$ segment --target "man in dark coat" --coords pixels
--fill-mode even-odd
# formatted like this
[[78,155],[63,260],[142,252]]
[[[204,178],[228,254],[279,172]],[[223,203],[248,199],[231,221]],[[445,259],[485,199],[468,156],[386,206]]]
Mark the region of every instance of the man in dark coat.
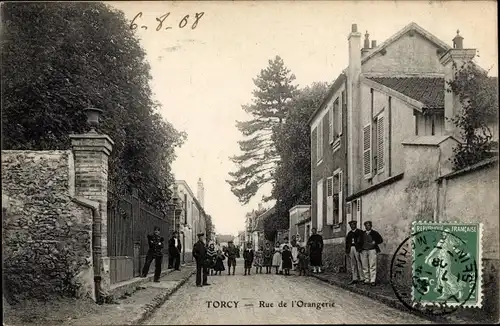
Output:
[[154,227],[154,233],[147,236],[148,240],[149,248],[146,258],[145,264],[142,271],[142,277],[147,277],[151,263],[155,259],[155,265],[154,282],[158,282],[161,274],[161,269],[163,253],[162,251],[164,247],[164,238],[160,236],[160,227]]
[[312,227],[312,234],[308,240],[307,245],[309,249],[310,263],[313,268],[313,273],[321,273],[322,259],[322,255],[323,245],[324,245],[322,236],[316,233],[317,229]]
[[[206,246],[203,240],[204,233],[197,234],[198,240],[193,247],[193,255],[196,261],[196,286],[201,287],[211,285],[207,283],[208,275],[208,268],[206,260],[207,256],[206,254],[207,250]],[[203,279],[201,278],[203,273]]]
[[352,274],[352,279],[348,284],[353,284],[363,280],[363,273],[360,255],[360,252],[362,248],[363,231],[357,228],[357,221],[353,220],[348,223],[351,228],[346,237],[346,255],[349,256]]
[[232,267],[233,273],[232,275],[235,275],[236,259],[237,255],[239,251],[234,245],[233,241],[229,241],[228,244],[225,254],[228,259],[228,275],[231,275],[231,267]]
[[247,247],[243,253],[244,263],[244,275],[247,275],[247,270],[249,276],[251,273],[251,269],[254,258],[254,252],[252,249],[252,244],[248,242]]
[[179,237],[179,232],[175,230],[172,237],[169,241],[168,245],[169,255],[169,268],[173,268],[176,270],[180,270],[180,255],[182,251],[182,246]]
[[360,247],[361,249],[361,259],[363,271],[364,281],[365,284],[369,284],[373,286],[376,284],[377,260],[377,254],[381,251],[379,246],[383,241],[382,236],[376,231],[372,229],[372,221],[367,221],[364,223],[365,227],[365,233],[364,231]]

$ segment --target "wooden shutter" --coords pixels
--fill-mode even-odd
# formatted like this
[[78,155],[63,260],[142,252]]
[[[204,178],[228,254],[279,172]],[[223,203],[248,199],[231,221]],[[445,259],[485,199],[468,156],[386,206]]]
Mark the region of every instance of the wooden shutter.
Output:
[[322,230],[323,226],[323,180],[319,180],[317,184],[317,227],[316,227],[318,232]]
[[341,104],[339,108],[339,113],[340,125],[339,134],[342,135],[343,131],[342,117],[343,117],[344,108],[346,108],[346,92],[344,91],[342,91],[341,96]]
[[343,174],[341,171],[338,175],[339,180],[338,191],[338,221],[339,223],[343,223],[344,222],[343,215]]
[[[347,202],[346,205],[346,219],[347,223],[351,221],[352,219],[352,202]],[[346,234],[351,230],[347,227],[346,230]]]
[[371,178],[372,174],[371,153],[371,127],[369,123],[368,125],[364,126],[363,129],[363,166],[364,176],[367,180],[367,178]]
[[334,140],[334,111],[332,106],[330,106],[328,111],[329,115],[329,141],[331,144]]
[[333,182],[334,178],[333,177],[329,177],[328,179],[327,177],[327,217],[326,224],[329,225],[333,225],[334,223],[333,217],[334,215],[334,199],[333,194],[334,186]]
[[384,147],[385,149],[384,142],[384,118],[383,114],[382,114],[378,116],[377,121],[377,169],[379,173],[383,171],[384,165]]

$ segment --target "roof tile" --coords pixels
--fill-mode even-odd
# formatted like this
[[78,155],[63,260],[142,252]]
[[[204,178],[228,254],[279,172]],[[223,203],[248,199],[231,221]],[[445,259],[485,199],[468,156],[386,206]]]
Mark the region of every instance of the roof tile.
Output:
[[444,108],[445,82],[444,78],[434,77],[369,77],[369,79],[381,84],[407,96],[424,104],[428,108]]

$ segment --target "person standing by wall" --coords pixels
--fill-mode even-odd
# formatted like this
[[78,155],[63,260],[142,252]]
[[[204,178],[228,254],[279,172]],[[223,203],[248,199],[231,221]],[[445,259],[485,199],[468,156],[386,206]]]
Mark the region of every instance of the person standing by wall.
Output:
[[228,275],[231,275],[231,268],[232,266],[233,272],[232,276],[233,275],[235,275],[236,259],[238,249],[235,247],[233,241],[229,241],[228,244],[225,254],[227,256],[228,260]]
[[206,260],[207,258],[207,249],[205,244],[203,240],[204,233],[198,233],[198,242],[196,242],[193,248],[193,255],[196,261],[196,286],[201,287],[211,285],[207,283],[208,279],[208,269]]
[[169,265],[168,263],[169,268],[173,268],[176,270],[180,270],[180,255],[182,251],[182,247],[181,242],[179,239],[179,233],[178,231],[174,231],[172,238],[170,239],[168,244],[169,256]]
[[350,262],[352,274],[352,279],[348,284],[353,284],[364,279],[362,266],[361,262],[360,253],[362,249],[362,245],[363,231],[357,228],[357,221],[354,220],[349,222],[351,229],[348,233],[346,237],[346,255],[350,258]]
[[149,248],[146,258],[145,264],[142,271],[142,277],[147,277],[149,270],[151,264],[154,259],[155,261],[155,265],[154,282],[158,282],[161,274],[161,268],[163,255],[162,251],[164,247],[164,238],[160,236],[160,228],[155,225],[153,233],[147,236],[148,240]]
[[384,241],[380,234],[376,231],[372,229],[372,222],[367,220],[364,224],[365,228],[365,232],[363,232],[362,242],[360,246],[362,247],[361,256],[361,260],[363,272],[364,280],[364,284],[376,285],[377,259],[377,254],[381,251],[379,245]]
[[307,243],[310,259],[310,264],[313,268],[313,273],[321,273],[322,259],[322,255],[323,245],[324,245],[322,236],[316,233],[317,229],[312,227],[312,234],[309,239]]

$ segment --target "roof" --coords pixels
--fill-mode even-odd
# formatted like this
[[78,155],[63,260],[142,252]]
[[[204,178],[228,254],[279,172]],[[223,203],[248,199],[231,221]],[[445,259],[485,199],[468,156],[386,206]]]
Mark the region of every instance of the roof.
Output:
[[444,108],[445,84],[444,78],[438,77],[366,77],[368,79],[390,88],[415,100],[424,104],[426,108],[434,109],[439,108]]
[[411,31],[417,32],[440,48],[445,51],[449,50],[451,47],[447,44],[435,36],[424,29],[414,22],[412,22],[406,26],[395,34],[382,43],[374,49],[364,57],[362,58],[361,63],[363,63],[367,61],[373,57],[378,53],[397,40],[407,33]]
[[330,99],[340,87],[342,83],[346,81],[347,77],[344,71],[343,72],[339,74],[339,75],[333,83],[324,99],[322,103],[311,115],[308,121],[309,125],[311,122],[315,117],[326,105]]
[[218,235],[217,238],[220,244],[221,243],[232,241],[234,240],[234,236],[232,235]]

